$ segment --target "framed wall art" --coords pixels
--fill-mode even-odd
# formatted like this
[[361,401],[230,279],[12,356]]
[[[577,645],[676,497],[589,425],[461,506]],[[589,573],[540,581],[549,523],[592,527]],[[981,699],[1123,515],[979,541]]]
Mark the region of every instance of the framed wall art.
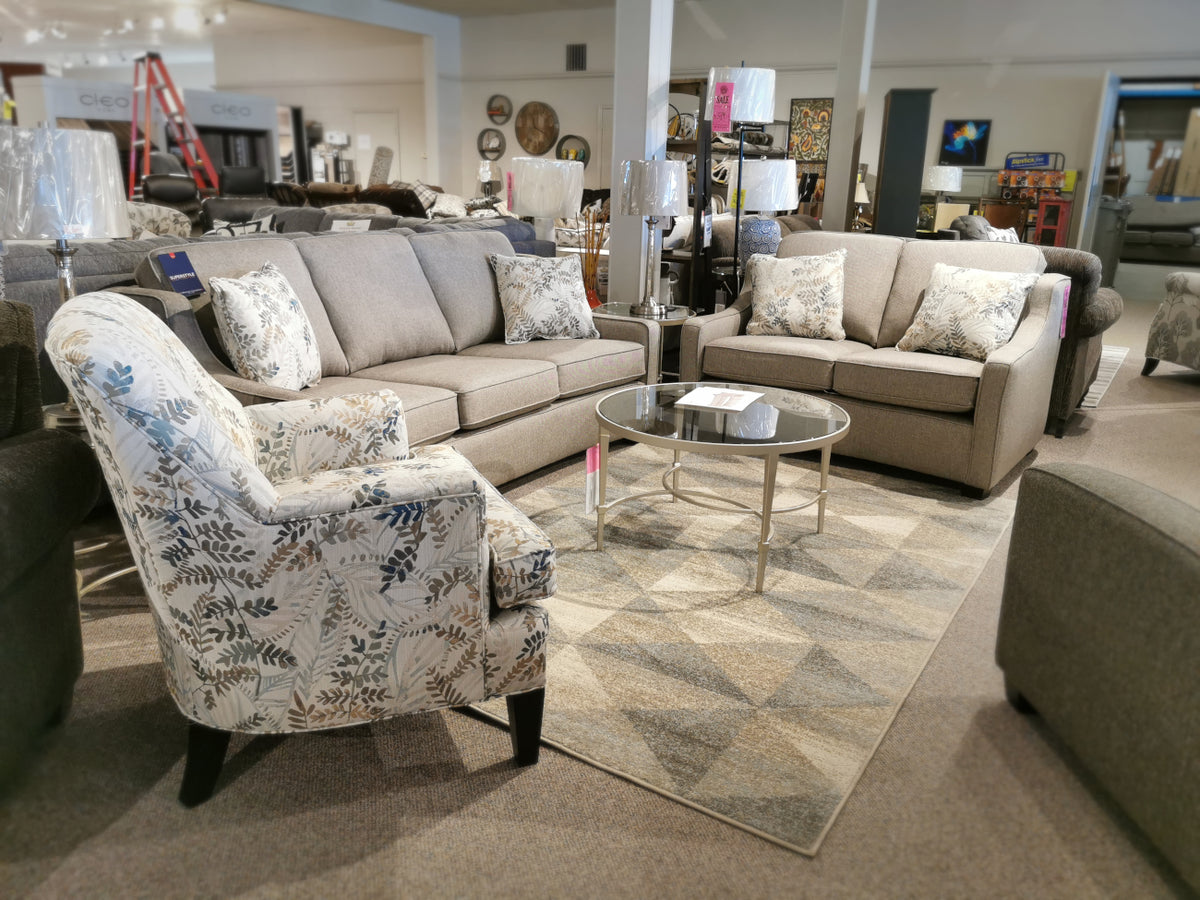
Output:
[[938,160],[938,165],[966,167],[982,167],[986,165],[987,148],[990,137],[991,120],[945,120],[944,123]]
[[833,98],[811,98],[809,99],[792,99],[791,104],[787,156],[800,162],[827,162],[829,155],[829,141],[832,117]]

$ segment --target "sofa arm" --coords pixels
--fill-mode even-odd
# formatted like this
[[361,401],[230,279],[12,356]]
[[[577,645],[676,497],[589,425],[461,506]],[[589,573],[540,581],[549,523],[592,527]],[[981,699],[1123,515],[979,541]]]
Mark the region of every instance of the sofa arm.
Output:
[[1194,754],[1200,739],[1196,700],[1200,683],[1200,510],[1139,482],[1089,466],[1066,462],[1031,467],[1022,478],[1012,531],[995,654],[1013,699],[1023,698],[1195,888],[1200,888],[1200,787]]
[[602,338],[614,340],[623,340],[642,344],[644,348],[646,372],[645,383],[650,384],[657,383],[661,377],[660,368],[662,334],[660,325],[656,320],[627,316],[621,316],[593,312],[593,321]]
[[258,464],[272,483],[314,473],[409,458],[410,453],[402,403],[390,389],[342,396],[280,402],[246,407],[245,412],[255,439]]
[[750,306],[747,293],[743,292],[746,302],[742,304],[742,298],[735,304],[717,313],[694,317],[686,321],[682,327],[680,341],[680,382],[700,382],[703,377],[703,359],[705,347],[711,341],[724,337],[731,337],[743,332],[750,317]]
[[1066,275],[1045,273],[1036,282],[1027,301],[1027,311],[1009,342],[991,353],[985,361],[976,402],[974,437],[966,484],[986,492],[1032,450],[1042,435],[1049,406],[1060,342],[1060,328],[1063,304],[1071,281]]
[[1100,288],[1085,308],[1081,310],[1076,331],[1076,338],[1087,338],[1101,334],[1115,323],[1123,313],[1123,299],[1120,294],[1111,288]]

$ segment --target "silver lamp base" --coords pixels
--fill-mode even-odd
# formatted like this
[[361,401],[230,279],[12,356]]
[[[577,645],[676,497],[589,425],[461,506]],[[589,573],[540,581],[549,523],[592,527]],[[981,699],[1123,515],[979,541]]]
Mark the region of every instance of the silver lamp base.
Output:
[[630,306],[629,315],[647,318],[666,318],[677,308],[673,306],[660,304],[656,302],[642,303]]

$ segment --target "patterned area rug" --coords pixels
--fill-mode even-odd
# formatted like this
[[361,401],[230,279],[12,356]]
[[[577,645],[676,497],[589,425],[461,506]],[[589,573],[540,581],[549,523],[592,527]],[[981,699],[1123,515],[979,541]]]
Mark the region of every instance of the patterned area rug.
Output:
[[1089,389],[1080,403],[1080,408],[1098,408],[1103,397],[1111,385],[1122,363],[1130,351],[1128,347],[1103,345],[1097,375]]
[[[816,508],[776,517],[763,594],[753,593],[758,520],[665,500],[631,501],[608,515],[605,553],[595,552],[595,517],[583,515],[583,471],[570,473],[516,502],[556,541],[559,591],[549,603],[551,631],[544,738],[562,750],[798,852],[814,854],[1012,516],[1014,501],[1000,498],[972,502],[950,487],[833,467],[823,535],[815,534]],[[761,498],[761,461],[690,456],[684,485],[714,489],[752,504]],[[617,449],[610,462],[609,498],[658,487],[669,454],[635,444]],[[778,474],[777,508],[804,501],[817,483],[817,462],[783,459]],[[487,714],[504,720],[504,702],[485,704]]]

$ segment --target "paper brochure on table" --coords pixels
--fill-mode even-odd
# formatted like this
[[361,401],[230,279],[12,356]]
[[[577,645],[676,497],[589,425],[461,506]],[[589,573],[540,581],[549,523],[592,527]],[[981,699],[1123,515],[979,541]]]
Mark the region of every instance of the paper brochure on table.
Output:
[[741,412],[765,394],[761,392],[747,391],[718,387],[702,386],[694,389],[677,400],[675,405],[680,407],[711,410],[721,412]]

